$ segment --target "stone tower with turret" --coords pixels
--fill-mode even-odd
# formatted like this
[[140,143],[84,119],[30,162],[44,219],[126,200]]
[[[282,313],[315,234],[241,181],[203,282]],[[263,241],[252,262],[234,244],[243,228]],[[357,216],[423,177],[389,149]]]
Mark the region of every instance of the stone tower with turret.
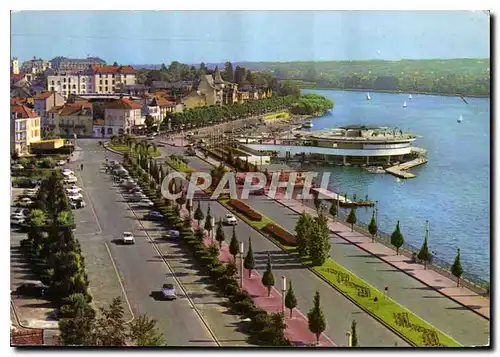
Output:
[[17,57],[13,57],[11,61],[11,73],[14,74],[19,74],[19,62]]

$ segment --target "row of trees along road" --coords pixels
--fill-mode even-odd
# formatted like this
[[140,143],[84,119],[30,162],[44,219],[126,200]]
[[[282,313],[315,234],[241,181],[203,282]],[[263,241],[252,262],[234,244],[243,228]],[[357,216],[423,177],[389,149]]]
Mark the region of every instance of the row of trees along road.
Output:
[[142,315],[129,325],[123,321],[123,308],[120,299],[115,298],[108,308],[102,309],[98,315],[91,305],[92,298],[88,290],[89,283],[85,267],[85,261],[78,240],[74,237],[73,230],[75,224],[60,173],[54,172],[41,185],[27,221],[27,238],[21,242],[21,249],[34,273],[39,276],[42,282],[50,287],[47,296],[59,310],[59,326],[62,345],[107,346],[123,346],[127,344],[146,345],[161,345],[163,340],[156,330],[154,321]]

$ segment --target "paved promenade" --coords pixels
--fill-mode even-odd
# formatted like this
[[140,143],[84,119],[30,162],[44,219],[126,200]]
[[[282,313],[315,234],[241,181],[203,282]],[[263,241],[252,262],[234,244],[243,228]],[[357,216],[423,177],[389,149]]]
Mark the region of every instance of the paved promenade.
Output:
[[[380,243],[374,242],[373,244],[371,238],[356,231],[352,232],[350,228],[344,224],[330,220],[329,225],[330,230],[338,236],[368,252],[378,257],[382,260],[414,277],[414,278],[431,287],[442,294],[454,300],[460,304],[468,308],[489,319],[490,317],[490,300],[464,287],[457,287],[455,281],[445,277],[438,273],[430,269],[424,269],[424,265],[413,263],[409,263],[407,257],[400,255],[396,255],[395,251]],[[304,211],[316,217],[316,211],[296,200],[292,200],[276,199],[276,201],[296,212],[301,213]]]
[[[254,270],[249,278],[248,269],[244,269],[243,287],[250,295],[257,306],[270,313],[282,312],[282,294],[273,286],[270,297],[266,287],[262,284],[260,274]],[[316,344],[316,338],[314,334],[309,331],[307,318],[299,309],[294,309],[292,318],[290,318],[290,312],[286,308],[285,315],[285,321],[286,325],[285,336],[291,341],[298,345]],[[229,245],[224,241],[219,253],[219,260],[225,264],[234,259],[229,252]],[[323,333],[320,337],[319,347],[332,347],[337,346],[332,340]],[[204,243],[207,247],[214,241],[208,237],[206,230]],[[281,284],[281,278],[275,275],[275,281],[277,285]],[[197,227],[197,222],[193,219],[193,227]],[[240,266],[239,256],[236,263]],[[238,278],[238,283],[240,286],[240,279]]]

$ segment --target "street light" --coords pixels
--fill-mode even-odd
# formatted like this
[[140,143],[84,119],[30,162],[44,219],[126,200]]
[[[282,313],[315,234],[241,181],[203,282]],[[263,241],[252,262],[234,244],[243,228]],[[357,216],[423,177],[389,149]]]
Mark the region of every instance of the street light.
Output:
[[286,276],[282,276],[282,309],[283,317],[285,317],[285,297],[287,290],[287,285]]
[[349,332],[346,332],[347,342],[347,347],[352,347],[352,337],[351,332],[347,331]]
[[[376,200],[375,203],[375,213],[376,223],[379,228],[380,226],[378,219],[378,200]],[[378,232],[378,228],[376,234],[375,232],[375,237],[377,237]]]
[[244,266],[243,258],[244,250],[244,242],[242,241],[241,240],[239,245],[240,261],[240,284],[242,291],[243,289],[243,284]]

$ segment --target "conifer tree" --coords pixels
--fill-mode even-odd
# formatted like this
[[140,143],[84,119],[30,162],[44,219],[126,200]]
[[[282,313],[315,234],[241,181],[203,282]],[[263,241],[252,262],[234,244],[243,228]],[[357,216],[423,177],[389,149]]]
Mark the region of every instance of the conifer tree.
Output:
[[460,278],[462,275],[463,271],[460,260],[460,249],[457,249],[457,253],[453,264],[451,268],[451,272],[456,278],[457,276],[457,287],[459,287]]
[[429,262],[430,258],[430,253],[428,247],[428,235],[427,226],[426,229],[426,233],[424,239],[424,241],[417,256],[417,257],[419,260],[424,262],[424,269],[426,269],[427,262]]
[[397,256],[399,253],[399,249],[404,243],[404,238],[401,232],[400,231],[399,221],[398,219],[396,227],[394,231],[391,235],[391,244],[396,248]]
[[231,255],[233,255],[234,260],[236,261],[236,256],[238,255],[239,251],[239,242],[236,235],[235,228],[233,225],[233,230],[232,235],[229,246],[229,251]]
[[372,236],[372,243],[374,240],[374,238],[377,232],[377,223],[375,219],[375,211],[373,211],[371,219],[368,226],[368,230]]
[[251,278],[251,273],[252,271],[255,267],[255,263],[252,246],[252,241],[250,236],[249,238],[249,245],[247,253],[244,260],[244,268],[248,270],[249,272],[249,278]]
[[194,219],[197,220],[198,224],[198,227],[200,227],[200,223],[204,218],[204,214],[202,210],[201,209],[200,205],[200,201],[198,201],[198,205],[194,213]]
[[317,340],[317,344],[319,344],[319,340],[321,335],[326,329],[326,320],[324,314],[320,305],[320,294],[317,290],[314,297],[313,305],[312,309],[308,312],[308,322],[309,330],[316,335]]
[[293,310],[297,305],[298,304],[297,299],[294,293],[294,291],[292,285],[292,281],[289,282],[289,287],[286,294],[285,299],[285,307],[289,309],[290,311],[290,318],[294,317],[293,316]]
[[269,252],[268,253],[268,259],[266,269],[262,277],[262,284],[267,287],[268,291],[268,297],[270,296],[272,287],[276,284],[275,283],[274,276],[272,271],[271,260]]
[[353,231],[353,227],[355,223],[356,225],[357,219],[354,206],[352,206],[350,211],[346,220],[347,223],[351,224],[351,231]]
[[217,224],[216,236],[215,237],[216,241],[219,242],[219,248],[222,248],[222,244],[225,240],[225,236],[221,219],[219,219],[219,221]]
[[354,347],[358,347],[358,343],[356,326],[357,324],[355,320],[353,320],[351,327],[351,346]]

